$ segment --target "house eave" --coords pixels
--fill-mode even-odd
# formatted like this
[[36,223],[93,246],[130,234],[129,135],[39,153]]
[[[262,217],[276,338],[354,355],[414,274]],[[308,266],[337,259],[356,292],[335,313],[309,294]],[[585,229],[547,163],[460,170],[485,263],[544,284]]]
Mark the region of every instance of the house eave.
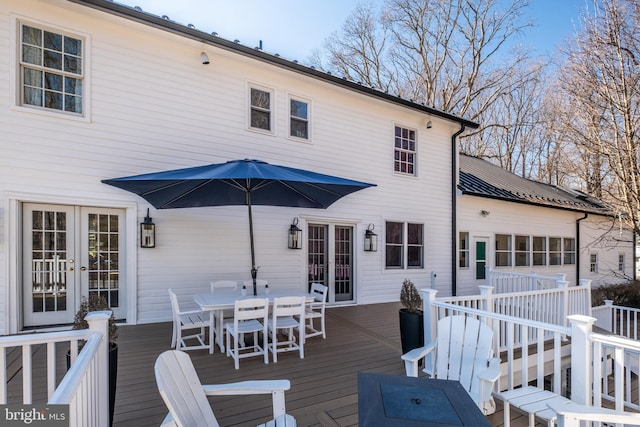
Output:
[[66,0],[68,1],[89,7],[168,32],[241,55],[310,77],[327,82],[340,87],[424,113],[433,116],[461,124],[468,128],[475,129],[479,127],[478,123],[404,99],[352,81],[332,75],[326,72],[314,69],[269,53],[237,43],[219,37],[159,16],[108,0]]

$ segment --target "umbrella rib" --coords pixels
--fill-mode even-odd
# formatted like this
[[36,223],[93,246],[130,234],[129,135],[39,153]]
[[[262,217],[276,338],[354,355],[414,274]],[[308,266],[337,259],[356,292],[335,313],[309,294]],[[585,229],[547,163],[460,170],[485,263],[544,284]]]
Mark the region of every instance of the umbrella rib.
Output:
[[[278,182],[289,189],[298,194],[307,200],[318,206],[327,207],[322,203],[317,200],[298,190],[286,182],[281,180],[275,180],[269,181],[263,180],[263,181],[250,190],[251,191],[259,189],[267,186],[274,183],[274,182]],[[330,193],[337,196],[342,197],[343,195],[339,193],[329,189],[321,187],[315,184],[305,182],[306,185],[314,187],[319,189],[327,193]]]
[[[170,205],[176,201],[181,199],[202,187],[212,180],[206,180],[198,185],[194,186],[184,193],[180,194],[179,196],[172,199],[157,207],[162,208],[168,205]],[[190,180],[179,180],[181,181],[171,183],[161,187],[142,193],[141,196],[142,196],[154,193],[158,191],[161,191],[166,189],[189,181]]]

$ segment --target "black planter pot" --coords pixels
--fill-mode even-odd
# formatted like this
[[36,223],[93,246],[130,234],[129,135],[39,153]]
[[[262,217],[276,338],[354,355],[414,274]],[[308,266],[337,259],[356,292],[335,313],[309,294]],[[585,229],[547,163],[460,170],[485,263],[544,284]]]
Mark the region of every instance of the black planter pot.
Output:
[[[115,406],[115,401],[117,381],[118,352],[118,345],[111,341],[109,344],[108,366],[109,372],[108,371],[109,384],[109,425],[112,426]],[[67,365],[67,370],[69,369],[71,364],[70,357],[70,352],[68,351],[66,355]]]
[[424,332],[423,315],[422,311],[415,313],[410,313],[405,309],[400,309],[399,313],[400,333],[401,337],[402,353],[404,354],[409,351],[416,348],[424,346]]

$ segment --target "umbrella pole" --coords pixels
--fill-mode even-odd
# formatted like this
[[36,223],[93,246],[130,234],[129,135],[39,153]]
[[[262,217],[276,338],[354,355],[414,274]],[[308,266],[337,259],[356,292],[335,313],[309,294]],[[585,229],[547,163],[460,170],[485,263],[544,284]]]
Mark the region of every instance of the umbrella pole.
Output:
[[251,196],[251,192],[250,189],[247,193],[247,201],[249,221],[250,242],[251,258],[251,262],[252,266],[251,271],[251,275],[253,283],[253,295],[256,296],[257,294],[257,269],[255,265],[254,239],[253,232],[252,213]]

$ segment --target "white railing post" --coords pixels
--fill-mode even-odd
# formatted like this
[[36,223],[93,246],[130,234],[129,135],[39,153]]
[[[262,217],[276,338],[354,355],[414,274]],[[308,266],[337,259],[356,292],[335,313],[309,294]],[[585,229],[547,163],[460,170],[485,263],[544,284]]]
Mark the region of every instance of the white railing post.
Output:
[[583,287],[587,288],[587,291],[585,291],[586,295],[586,299],[587,301],[585,303],[590,316],[591,315],[592,307],[592,301],[591,290],[592,280],[586,279],[580,279],[579,283],[581,287]]
[[424,344],[426,345],[434,341],[436,335],[437,313],[437,308],[432,305],[432,304],[436,299],[437,290],[425,288],[420,290],[423,302],[423,308]]
[[559,280],[558,279],[557,284],[559,289],[562,289],[562,311],[561,316],[559,320],[561,321],[563,326],[568,326],[568,321],[567,317],[569,314],[569,281]]
[[491,268],[489,265],[485,265],[485,286],[492,286],[491,275]]
[[579,404],[588,406],[592,406],[592,348],[590,334],[591,336],[593,324],[597,320],[592,317],[581,315],[573,315],[568,317],[571,329],[571,400]]
[[109,351],[109,320],[111,316],[111,311],[95,311],[87,314],[85,318],[92,332],[98,332],[102,334],[102,338],[97,356],[98,370],[96,391],[97,389],[97,405],[99,426],[105,427],[109,425],[109,371],[108,355]]
[[485,311],[494,312],[493,299],[493,293],[494,287],[481,285],[479,288],[483,306],[480,309]]

